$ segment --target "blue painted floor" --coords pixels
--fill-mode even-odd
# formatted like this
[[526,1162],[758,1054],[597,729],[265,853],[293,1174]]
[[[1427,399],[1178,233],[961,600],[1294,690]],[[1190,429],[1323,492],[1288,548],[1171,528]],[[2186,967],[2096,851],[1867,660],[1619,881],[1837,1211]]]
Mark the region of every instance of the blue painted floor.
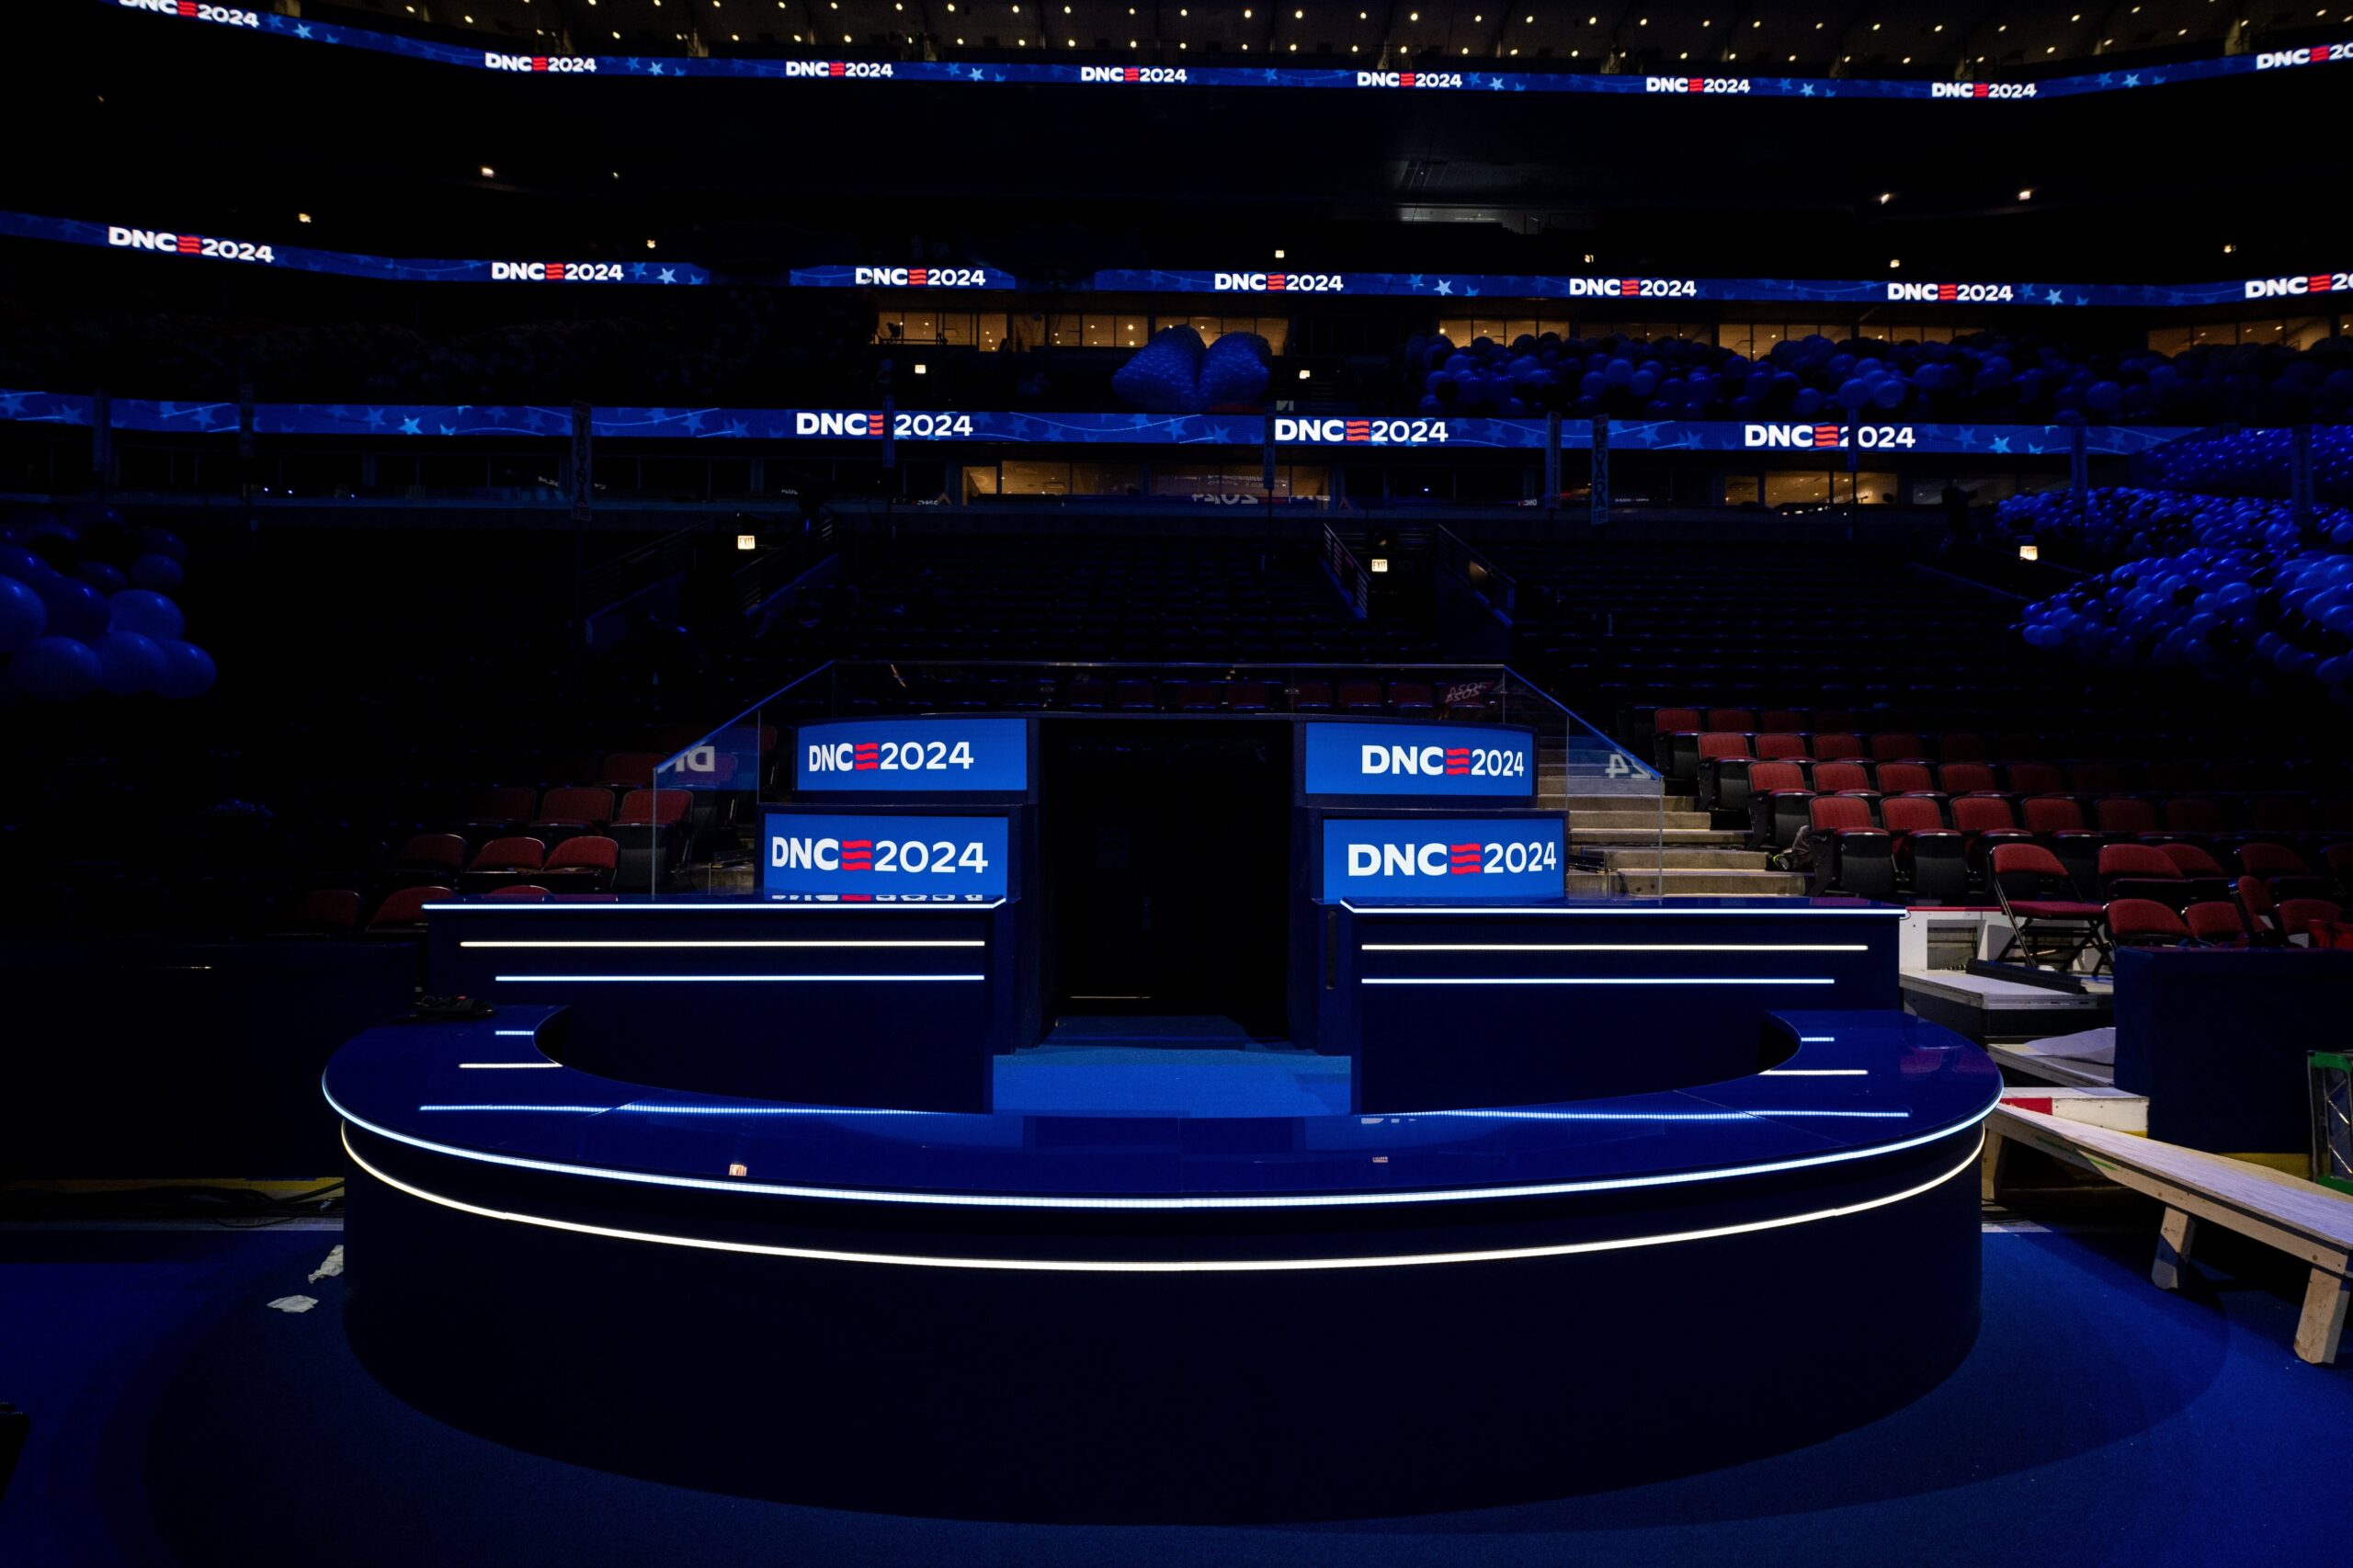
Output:
[[[441,1427],[380,1392],[346,1351],[338,1317],[341,1278],[305,1279],[341,1235],[330,1230],[0,1233],[0,1395],[34,1413],[34,1437],[0,1510],[0,1564],[19,1568],[150,1565],[702,1565],[1217,1564],[1465,1565],[2052,1564],[2300,1564],[2346,1561],[2345,1456],[2353,1435],[2353,1359],[2327,1370],[2300,1364],[2290,1350],[2296,1278],[2252,1252],[2222,1260],[2262,1274],[2240,1278],[2210,1265],[2191,1292],[2168,1297],[2147,1283],[2152,1233],[2140,1224],[2109,1232],[1986,1233],[1984,1335],[1971,1358],[1946,1384],[1899,1415],[1818,1447],[1708,1474],[1597,1495],[1448,1516],[1248,1528],[1056,1528],[866,1516],[718,1496],[568,1467]],[[1281,1432],[1236,1433],[1233,1463],[1281,1465]],[[530,1278],[520,1278],[483,1313],[563,1310]],[[266,1304],[291,1293],[316,1297],[316,1310],[290,1315]],[[1737,1281],[1725,1290],[1724,1334],[1742,1333]]]
[[1350,1108],[1350,1062],[1346,1057],[1324,1056],[1280,1042],[1255,1041],[1223,1019],[1093,1018],[1063,1020],[1044,1043],[995,1059],[995,1108],[1052,1114],[1159,1114],[1176,1117],[1289,1117],[1346,1114]]

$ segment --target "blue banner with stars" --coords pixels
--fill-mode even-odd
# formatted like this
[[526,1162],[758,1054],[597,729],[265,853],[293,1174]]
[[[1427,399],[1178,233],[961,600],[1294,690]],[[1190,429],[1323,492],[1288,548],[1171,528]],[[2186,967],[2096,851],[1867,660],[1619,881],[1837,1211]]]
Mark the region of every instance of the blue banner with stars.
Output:
[[1398,92],[1532,92],[1635,97],[1754,97],[2020,103],[2267,73],[2353,60],[2353,42],[2218,56],[2136,68],[1991,82],[1822,78],[1734,74],[1727,62],[1702,74],[1648,75],[1434,69],[1381,70],[1108,63],[1105,64],[550,54],[438,42],[203,0],[97,0],[110,9],[217,26],[225,29],[530,77],[754,79],[847,86],[891,84],[1065,85],[1164,91],[1191,87]]

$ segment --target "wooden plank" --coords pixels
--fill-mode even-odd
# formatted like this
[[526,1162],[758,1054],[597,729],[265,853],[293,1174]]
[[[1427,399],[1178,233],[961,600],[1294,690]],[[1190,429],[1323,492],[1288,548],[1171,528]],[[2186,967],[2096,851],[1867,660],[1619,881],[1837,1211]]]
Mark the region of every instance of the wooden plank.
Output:
[[2183,1207],[2237,1214],[2296,1237],[2295,1251],[2315,1264],[2353,1250],[2353,1198],[2265,1167],[2050,1116],[1996,1107],[1988,1126],[2064,1157],[2074,1156],[2116,1179],[2173,1205],[2176,1192],[2193,1199]]
[[2158,1249],[2152,1271],[2153,1281],[2162,1289],[2172,1290],[2180,1288],[2182,1272],[2188,1262],[2198,1222],[2195,1217],[2180,1210],[2168,1208],[2161,1222]]
[[2311,1274],[2293,1346],[2299,1357],[2309,1363],[2325,1366],[2334,1364],[2347,1319],[2348,1300],[2353,1300],[2353,1281],[2348,1281],[2341,1266],[2335,1273],[2316,1267]]

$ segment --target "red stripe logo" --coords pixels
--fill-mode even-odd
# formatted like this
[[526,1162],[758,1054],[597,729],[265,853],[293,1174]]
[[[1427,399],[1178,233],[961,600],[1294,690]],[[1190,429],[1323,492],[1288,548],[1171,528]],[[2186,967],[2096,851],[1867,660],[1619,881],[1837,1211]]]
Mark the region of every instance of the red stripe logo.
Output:
[[201,241],[198,236],[183,234],[176,236],[175,248],[177,254],[192,255],[200,254]]
[[549,69],[547,57],[541,56],[534,56],[531,61],[530,70],[536,73],[544,73]]
[[1990,97],[1990,84],[1981,82],[1973,85],[1972,91],[1972,97],[1979,98],[1985,98]]
[[853,770],[879,770],[879,745],[874,743],[860,743],[854,747]]
[[864,417],[866,421],[866,432],[869,436],[879,437],[884,433],[884,417],[880,412],[865,414]]
[[1449,748],[1445,754],[1445,770],[1448,775],[1467,775],[1470,771],[1470,753],[1468,748]]
[[1958,286],[1953,284],[1939,284],[1938,288],[1938,299],[1943,302],[1950,302],[1957,300],[1958,292]]
[[560,262],[545,263],[544,271],[548,280],[564,280],[567,273],[567,264]]
[[1417,85],[1417,73],[1408,72],[1400,74],[1399,85],[1405,87],[1412,87]]
[[2329,274],[2311,275],[2307,279],[2307,288],[2309,292],[2324,292],[2330,291],[2333,284],[2333,276]]
[[909,268],[908,279],[911,286],[923,287],[928,285],[928,269],[922,267]]
[[872,870],[872,840],[843,840],[840,853],[840,869],[846,871]]
[[183,17],[195,17],[198,12],[198,6],[194,0],[178,0],[176,14]]
[[1817,448],[1835,448],[1840,444],[1840,426],[1834,425],[1817,425],[1812,428],[1813,445]]
[[1686,91],[1691,93],[1701,93],[1704,88],[1703,78],[1689,78],[1687,83]]
[[1634,278],[1619,279],[1618,293],[1623,297],[1636,297],[1639,292],[1639,280]]
[[1362,419],[1349,419],[1345,422],[1344,439],[1349,442],[1365,442],[1370,440],[1370,421]]
[[827,75],[834,77],[839,77],[846,74],[846,63],[838,62],[827,62]]
[[1136,82],[1140,80],[1140,69],[1133,67],[1128,67],[1123,70],[1123,80],[1127,82]]
[[1483,869],[1481,858],[1483,846],[1476,843],[1449,845],[1450,874],[1482,874]]

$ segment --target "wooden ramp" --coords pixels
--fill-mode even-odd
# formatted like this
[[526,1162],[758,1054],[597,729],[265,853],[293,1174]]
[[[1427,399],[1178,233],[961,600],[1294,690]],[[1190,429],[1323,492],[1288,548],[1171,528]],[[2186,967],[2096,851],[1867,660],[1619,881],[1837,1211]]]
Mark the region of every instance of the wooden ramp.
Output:
[[2262,1166],[2004,1104],[1997,1105],[1987,1121],[1983,1176],[1984,1197],[1995,1200],[2007,1144],[2013,1140],[2097,1172],[2118,1184],[2154,1198],[2165,1206],[2153,1278],[2162,1289],[2177,1289],[2200,1223],[2218,1224],[2268,1244],[2310,1264],[2311,1272],[2295,1342],[2296,1353],[2305,1361],[2325,1366],[2335,1360],[2353,1292],[2347,1264],[2353,1257],[2353,1198]]

